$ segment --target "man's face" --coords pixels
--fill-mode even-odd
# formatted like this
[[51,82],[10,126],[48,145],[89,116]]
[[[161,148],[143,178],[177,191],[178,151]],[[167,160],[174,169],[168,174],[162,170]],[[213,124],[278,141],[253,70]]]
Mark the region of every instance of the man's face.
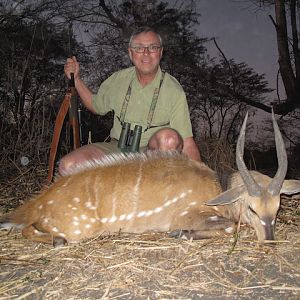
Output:
[[[158,69],[163,49],[161,48],[160,41],[158,37],[155,33],[151,32],[141,33],[135,36],[132,41],[129,50],[128,48],[130,58],[137,70],[141,75],[155,75]],[[149,48],[142,48],[145,47],[150,47],[155,50],[156,48],[157,52],[149,52]],[[134,47],[140,48],[141,53],[137,53],[134,49]]]

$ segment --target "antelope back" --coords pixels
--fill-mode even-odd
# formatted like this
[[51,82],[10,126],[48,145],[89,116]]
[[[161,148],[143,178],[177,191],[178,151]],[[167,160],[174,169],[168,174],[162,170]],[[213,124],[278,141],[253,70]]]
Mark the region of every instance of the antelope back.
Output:
[[191,210],[207,210],[204,201],[216,197],[220,192],[220,187],[214,172],[202,163],[193,161],[184,156],[173,153],[153,153],[152,155],[138,154],[126,158],[122,155],[111,158],[109,163],[89,162],[91,166],[86,170],[80,167],[78,173],[60,178],[47,190],[28,204],[25,210],[21,207],[9,217],[13,223],[18,224],[22,223],[24,227],[32,225],[42,232],[47,232],[54,236],[59,236],[70,242],[74,242],[100,234],[122,231],[126,232],[139,233],[147,231],[164,231],[181,228],[185,228],[184,218],[179,219]]

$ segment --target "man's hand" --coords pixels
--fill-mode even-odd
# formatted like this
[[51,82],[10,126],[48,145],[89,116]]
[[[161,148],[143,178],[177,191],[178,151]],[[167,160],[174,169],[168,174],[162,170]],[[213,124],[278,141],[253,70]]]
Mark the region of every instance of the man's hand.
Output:
[[79,64],[75,56],[71,57],[73,58],[68,58],[64,67],[64,72],[68,79],[71,79],[71,73],[74,73],[74,80],[79,79],[79,73],[80,69]]

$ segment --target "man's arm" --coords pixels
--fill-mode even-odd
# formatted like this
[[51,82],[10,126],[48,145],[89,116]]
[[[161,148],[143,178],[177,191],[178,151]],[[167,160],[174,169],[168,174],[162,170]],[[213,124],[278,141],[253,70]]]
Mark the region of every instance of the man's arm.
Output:
[[186,155],[192,159],[197,161],[201,161],[201,157],[199,149],[196,143],[195,142],[193,137],[183,138],[183,148],[182,152],[186,154]]
[[66,73],[67,78],[71,79],[71,73],[74,73],[75,85],[75,87],[83,103],[91,112],[95,113],[92,102],[93,96],[92,92],[82,80],[80,77],[79,72],[80,69],[79,64],[75,56],[71,57],[73,58],[68,58],[66,63],[64,67],[65,75]]

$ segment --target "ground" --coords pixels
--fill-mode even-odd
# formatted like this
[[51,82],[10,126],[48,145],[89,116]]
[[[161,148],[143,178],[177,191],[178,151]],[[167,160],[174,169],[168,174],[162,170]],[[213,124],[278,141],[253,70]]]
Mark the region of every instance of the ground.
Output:
[[[271,245],[262,245],[256,242],[253,230],[243,225],[237,236],[198,241],[173,239],[164,234],[126,235],[122,234],[104,238],[100,236],[92,240],[59,248],[37,243],[27,240],[16,230],[0,230],[0,299],[254,299],[300,299],[300,231],[299,197],[283,197],[276,227],[277,241]],[[34,184],[24,174],[0,180],[0,214],[13,208],[33,193],[41,182]],[[37,178],[39,171],[35,170],[28,173]],[[40,172],[42,179],[44,172]]]

